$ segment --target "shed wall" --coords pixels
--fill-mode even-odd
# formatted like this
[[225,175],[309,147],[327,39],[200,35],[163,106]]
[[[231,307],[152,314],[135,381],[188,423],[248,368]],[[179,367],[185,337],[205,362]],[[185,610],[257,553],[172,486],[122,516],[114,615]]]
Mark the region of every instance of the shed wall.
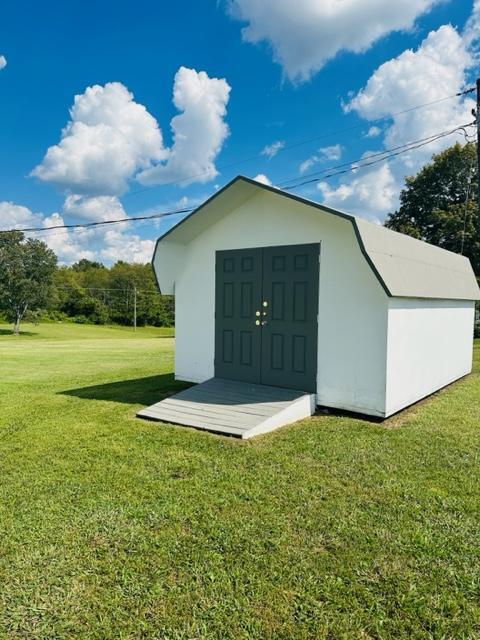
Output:
[[175,281],[176,331],[175,373],[177,379],[202,382],[214,375],[214,346],[215,250],[320,242],[319,324],[318,353],[317,404],[383,416],[385,408],[388,299],[361,252],[350,221],[315,210],[309,210],[303,205],[269,192],[260,192],[200,234],[182,250],[183,265]]
[[388,324],[386,416],[390,415],[432,393],[472,371],[473,339],[474,303],[470,301],[428,300],[404,298],[390,298],[389,303]]

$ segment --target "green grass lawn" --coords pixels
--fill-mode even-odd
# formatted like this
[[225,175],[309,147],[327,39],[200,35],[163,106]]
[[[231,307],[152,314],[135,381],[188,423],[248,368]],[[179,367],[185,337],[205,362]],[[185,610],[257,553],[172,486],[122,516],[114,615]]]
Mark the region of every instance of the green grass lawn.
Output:
[[0,327],[0,638],[38,639],[283,639],[480,638],[480,350],[477,346],[475,374],[383,424],[349,417],[318,416],[248,442],[134,418],[137,409],[181,387],[172,377],[173,340],[171,330],[112,328],[55,324],[24,327],[25,334],[15,338]]

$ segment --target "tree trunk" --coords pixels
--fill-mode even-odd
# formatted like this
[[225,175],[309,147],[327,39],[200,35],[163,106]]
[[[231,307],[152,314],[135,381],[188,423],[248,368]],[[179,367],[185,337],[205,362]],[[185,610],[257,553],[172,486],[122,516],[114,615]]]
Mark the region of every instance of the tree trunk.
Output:
[[20,331],[20,325],[21,319],[20,314],[17,313],[16,316],[13,328],[13,334],[15,335],[19,335]]
[[13,334],[15,335],[19,335],[20,331],[20,324],[23,317],[27,309],[28,304],[25,304],[23,310],[18,308],[15,312],[15,320],[13,328]]

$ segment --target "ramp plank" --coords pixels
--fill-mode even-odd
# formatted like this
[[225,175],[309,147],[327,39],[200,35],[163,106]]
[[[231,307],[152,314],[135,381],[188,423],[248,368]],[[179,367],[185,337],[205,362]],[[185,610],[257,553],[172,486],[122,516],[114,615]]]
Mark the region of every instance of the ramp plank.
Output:
[[203,383],[194,386],[138,412],[137,417],[164,422],[183,425],[205,430],[247,438],[272,430],[312,415],[315,408],[315,398],[313,394],[300,391],[234,381],[217,378],[213,378]]

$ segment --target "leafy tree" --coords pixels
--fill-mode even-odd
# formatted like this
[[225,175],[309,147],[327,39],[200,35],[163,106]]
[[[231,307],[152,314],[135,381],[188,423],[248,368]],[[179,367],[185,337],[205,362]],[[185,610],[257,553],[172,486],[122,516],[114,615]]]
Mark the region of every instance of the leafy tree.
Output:
[[475,273],[480,275],[480,236],[477,223],[478,209],[476,196],[478,176],[476,161],[476,151],[473,144],[462,145],[458,143],[432,158],[432,162],[426,165],[414,176],[407,177],[405,181],[406,187],[401,191],[399,209],[388,216],[385,225],[389,228],[415,237],[449,250],[465,255],[471,260]]
[[51,298],[50,314],[55,318],[55,313],[61,313],[77,321],[90,322],[101,324],[109,322],[132,326],[133,322],[135,289],[137,293],[137,325],[172,326],[174,321],[173,297],[159,295],[150,265],[132,264],[121,261],[109,268],[101,264],[85,260],[81,260],[70,267],[61,267],[56,271],[54,279],[55,283],[54,294]]
[[101,263],[83,258],[78,261],[71,266],[74,271],[83,272],[90,270],[101,269],[105,269],[105,266]]
[[25,240],[24,234],[17,231],[0,232],[0,307],[5,310],[14,323],[13,330],[14,335],[19,333],[21,321],[27,310],[37,308],[46,303],[52,282],[52,277],[56,267],[57,259],[54,253],[41,240],[29,239]]

